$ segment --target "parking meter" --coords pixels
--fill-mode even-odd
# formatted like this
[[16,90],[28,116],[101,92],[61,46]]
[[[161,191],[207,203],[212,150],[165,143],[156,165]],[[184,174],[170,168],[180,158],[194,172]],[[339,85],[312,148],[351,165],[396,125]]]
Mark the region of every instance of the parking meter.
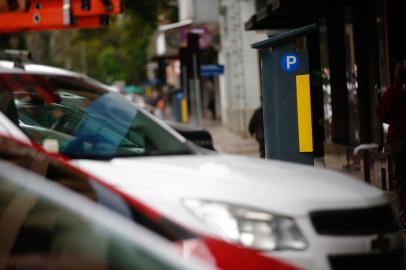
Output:
[[253,43],[252,48],[258,49],[260,54],[261,74],[261,88],[262,94],[265,143],[265,154],[267,159],[275,159],[311,165],[314,165],[313,150],[313,139],[311,110],[310,87],[309,64],[307,51],[303,50],[297,50],[296,45],[297,39],[317,29],[317,25],[315,24],[291,31],[282,34],[254,44]]

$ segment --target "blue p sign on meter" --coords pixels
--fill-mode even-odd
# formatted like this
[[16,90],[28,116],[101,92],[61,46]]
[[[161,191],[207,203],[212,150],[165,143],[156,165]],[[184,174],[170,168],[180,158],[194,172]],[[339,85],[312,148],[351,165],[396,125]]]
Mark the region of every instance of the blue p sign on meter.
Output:
[[291,73],[297,71],[299,68],[300,63],[298,54],[293,53],[289,53],[283,55],[280,62],[282,70],[286,72]]

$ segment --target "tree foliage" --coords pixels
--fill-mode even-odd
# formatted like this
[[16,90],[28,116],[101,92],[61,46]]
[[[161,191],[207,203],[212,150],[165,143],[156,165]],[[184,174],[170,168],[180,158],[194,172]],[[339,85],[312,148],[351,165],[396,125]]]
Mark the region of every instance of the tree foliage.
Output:
[[[176,0],[123,0],[124,8],[124,14],[113,18],[108,27],[100,29],[60,31],[41,33],[18,34],[13,36],[3,36],[0,40],[0,46],[12,48],[27,49],[32,50],[37,59],[44,63],[69,68],[81,72],[85,72],[89,75],[107,83],[111,83],[117,80],[125,80],[128,84],[144,82],[146,75],[145,68],[148,58],[147,52],[150,45],[161,14],[170,20],[176,19]],[[38,40],[43,42],[31,42],[31,40]],[[19,42],[11,42],[15,39]]]
[[124,80],[128,83],[139,83],[145,80],[146,75],[145,68],[148,58],[147,50],[151,43],[151,39],[157,26],[159,15],[168,13],[174,15],[175,6],[173,1],[163,0],[124,0],[124,14],[112,20],[111,25],[105,29],[77,31],[72,42],[74,55],[76,56],[74,62],[74,68],[80,70],[81,57],[84,55],[80,53],[81,46],[85,46],[86,53],[87,71],[89,75],[107,83],[111,83],[116,80]]
[[[74,36],[72,41],[73,47],[72,51],[75,57],[73,67],[78,70],[83,71],[81,65],[84,56],[86,58],[88,75],[108,83],[118,80],[124,80],[129,83],[137,83],[145,80],[145,65],[147,61],[146,51],[155,28],[153,23],[140,20],[138,16],[134,14],[125,14],[124,16],[114,19],[108,28],[97,30],[87,30],[77,31]],[[81,51],[85,50],[85,54]]]

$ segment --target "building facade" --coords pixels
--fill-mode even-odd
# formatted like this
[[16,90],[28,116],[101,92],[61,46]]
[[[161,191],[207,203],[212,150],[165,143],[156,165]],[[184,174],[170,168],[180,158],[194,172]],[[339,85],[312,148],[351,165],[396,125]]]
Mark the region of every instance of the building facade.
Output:
[[[245,24],[247,31],[286,29],[293,29],[317,22],[319,31],[305,38],[306,47],[310,55],[310,62],[314,140],[317,155],[323,156],[328,167],[360,171],[367,181],[376,179],[382,187],[390,177],[389,159],[378,150],[358,161],[351,152],[361,144],[370,144],[383,145],[385,136],[381,123],[377,115],[377,108],[380,96],[392,84],[395,60],[406,58],[406,37],[404,33],[401,13],[406,7],[406,0],[372,0],[367,2],[346,0],[323,1],[311,0],[267,0],[257,2],[256,10]],[[366,160],[369,164],[365,165]],[[377,164],[378,168],[373,167]]]
[[225,74],[220,80],[222,123],[235,133],[242,135],[248,136],[248,123],[254,111],[260,104],[260,88],[258,55],[256,51],[252,50],[250,45],[256,41],[265,38],[265,34],[260,32],[244,31],[244,24],[255,11],[255,0],[219,0],[221,48],[219,52],[219,62],[225,65]]
[[[150,77],[157,78],[161,84],[179,92],[183,93],[188,101],[189,123],[193,125],[201,125],[202,120],[196,121],[197,115],[197,111],[204,116],[221,119],[220,108],[220,95],[218,78],[215,76],[205,77],[197,75],[197,81],[190,82],[190,73],[195,73],[195,63],[185,68],[185,62],[191,62],[191,55],[187,61],[183,53],[180,53],[190,46],[188,38],[189,34],[199,35],[198,48],[199,53],[196,66],[203,65],[213,65],[218,64],[218,51],[220,46],[219,37],[219,25],[218,0],[208,0],[204,1],[190,0],[178,0],[177,4],[179,17],[178,21],[170,24],[163,24],[158,27],[155,36],[153,64],[150,64]],[[200,98],[192,98],[196,94]]]

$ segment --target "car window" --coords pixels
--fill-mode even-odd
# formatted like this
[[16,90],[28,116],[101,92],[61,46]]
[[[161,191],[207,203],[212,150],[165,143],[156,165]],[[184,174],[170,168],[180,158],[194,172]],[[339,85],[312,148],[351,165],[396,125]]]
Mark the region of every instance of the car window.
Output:
[[41,146],[47,139],[57,140],[59,152],[72,158],[97,158],[106,159],[117,157],[183,154],[192,153],[187,144],[157,123],[153,118],[144,112],[139,110],[130,102],[121,95],[107,90],[96,84],[73,77],[34,75],[14,74],[0,74],[0,81],[0,109],[11,119],[19,125],[26,134]]
[[109,230],[101,224],[95,223],[82,214],[78,214],[60,204],[50,200],[27,189],[22,185],[15,184],[8,181],[14,174],[9,174],[6,179],[3,174],[0,178],[1,183],[0,190],[0,269],[104,269],[146,269],[150,270],[159,269],[174,269],[164,263],[160,259]]

